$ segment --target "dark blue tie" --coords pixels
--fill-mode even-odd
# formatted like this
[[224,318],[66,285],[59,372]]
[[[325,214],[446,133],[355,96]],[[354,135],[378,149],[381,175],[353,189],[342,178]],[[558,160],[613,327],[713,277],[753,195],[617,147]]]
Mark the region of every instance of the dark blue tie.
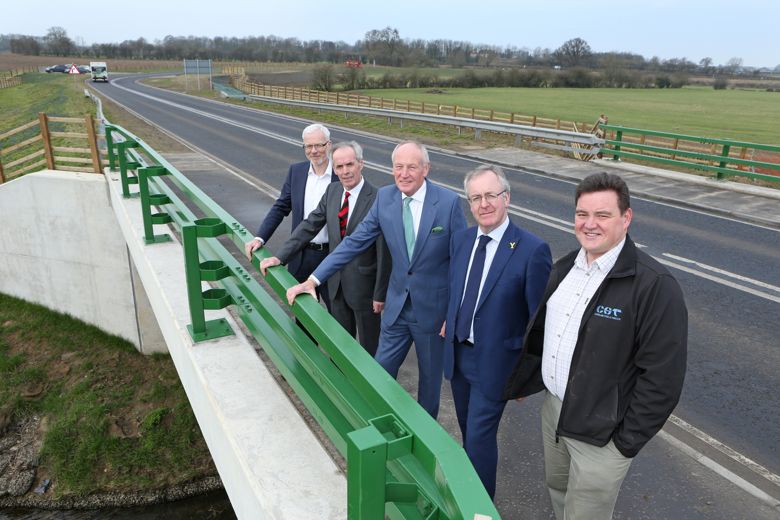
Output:
[[471,326],[477,301],[486,255],[486,247],[491,238],[487,235],[480,236],[478,245],[472,261],[465,290],[464,295],[456,320],[455,337],[460,343],[465,342],[469,338]]

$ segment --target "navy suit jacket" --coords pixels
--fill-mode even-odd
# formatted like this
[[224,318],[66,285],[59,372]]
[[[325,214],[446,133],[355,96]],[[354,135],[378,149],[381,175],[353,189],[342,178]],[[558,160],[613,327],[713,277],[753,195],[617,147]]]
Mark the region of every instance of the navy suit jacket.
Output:
[[452,233],[465,229],[466,223],[458,195],[453,191],[434,185],[426,180],[427,185],[420,223],[411,260],[408,256],[404,235],[402,215],[402,194],[395,185],[386,186],[379,189],[375,200],[367,215],[352,234],[345,237],[337,248],[331,252],[312,274],[322,283],[341,269],[354,257],[371,246],[379,236],[383,235],[392,259],[392,267],[382,319],[384,323],[390,325],[396,322],[407,298],[411,298],[412,306],[418,322],[426,333],[435,333],[439,331],[445,317],[449,292],[447,275],[450,258],[449,244]]
[[[552,260],[549,246],[538,237],[516,226],[510,221],[498,246],[486,278],[475,309],[473,325],[474,335],[474,347],[478,362],[479,387],[484,394],[494,400],[502,400],[503,389],[519,357],[523,344],[523,337],[527,325],[541,301],[550,272]],[[477,226],[455,234],[451,242],[449,281],[451,290],[447,313],[444,360],[444,373],[448,380],[452,378],[454,370],[455,328],[456,318],[465,289],[466,277],[472,250],[477,234]]]
[[[283,187],[280,194],[274,203],[261,224],[255,236],[260,237],[267,243],[284,218],[292,213],[291,229],[295,229],[304,218],[304,208],[305,190],[310,164],[309,160],[290,165]],[[289,258],[288,269],[291,273],[295,273],[299,268],[301,256],[300,252]],[[338,177],[332,172],[331,181],[338,181]]]

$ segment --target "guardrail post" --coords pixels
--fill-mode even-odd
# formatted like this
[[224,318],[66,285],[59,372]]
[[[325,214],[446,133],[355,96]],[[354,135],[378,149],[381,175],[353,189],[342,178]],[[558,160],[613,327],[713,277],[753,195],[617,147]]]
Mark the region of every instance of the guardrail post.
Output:
[[109,165],[109,169],[112,171],[116,171],[117,165],[117,160],[116,153],[114,147],[112,132],[114,131],[114,127],[110,125],[105,125],[105,135]]
[[[728,158],[730,151],[730,144],[724,144],[722,150],[721,157]],[[724,173],[720,171],[716,171],[716,179],[721,180],[725,177]],[[719,168],[725,168],[728,162],[724,160],[719,163]]]
[[[614,144],[614,150],[615,152],[619,152],[621,148],[621,145],[619,144],[622,140],[622,130],[617,130],[615,138],[615,142],[616,140],[618,144]],[[619,154],[615,153],[614,155],[613,153],[613,160],[618,161],[619,159]]]
[[[416,484],[397,482],[386,482],[387,462],[412,453],[413,436],[393,414],[389,414],[369,420],[369,426],[347,434],[348,520],[371,520],[385,517],[385,503],[413,504],[421,520],[435,520],[439,518],[439,508],[421,492]],[[408,514],[408,505],[405,509]]]
[[128,160],[127,155],[127,149],[139,147],[139,145],[134,139],[117,143],[117,152],[119,161],[120,173],[122,187],[123,197],[128,198],[135,197],[139,195],[138,193],[131,193],[129,188],[131,184],[138,184],[138,177],[134,176],[132,177],[128,176],[128,171],[137,169],[140,165],[138,162]]
[[348,520],[376,519],[385,517],[385,479],[387,456],[387,441],[373,425],[347,434],[348,488]]
[[166,224],[173,221],[172,217],[167,213],[163,212],[153,214],[151,211],[152,206],[160,206],[171,203],[170,198],[164,194],[151,194],[149,188],[149,177],[168,175],[168,171],[163,166],[152,166],[137,169],[138,179],[144,230],[144,240],[146,244],[160,243],[167,242],[172,240],[171,236],[167,234],[155,235],[153,229],[154,224]]
[[197,220],[193,224],[182,226],[181,230],[185,261],[185,273],[189,304],[190,315],[192,322],[187,328],[194,342],[218,338],[234,334],[228,322],[223,318],[205,321],[205,310],[218,310],[234,303],[231,297],[225,289],[213,288],[202,292],[202,281],[216,281],[231,276],[231,270],[221,261],[210,261],[200,262],[198,250],[198,238],[215,238],[227,232],[227,227],[222,221],[216,218],[205,218]]

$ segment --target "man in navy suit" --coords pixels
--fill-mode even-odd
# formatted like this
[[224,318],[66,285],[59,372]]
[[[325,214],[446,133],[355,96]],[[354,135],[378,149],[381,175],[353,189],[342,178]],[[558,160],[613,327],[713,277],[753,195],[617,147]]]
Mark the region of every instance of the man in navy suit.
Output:
[[[251,260],[253,252],[262,247],[271,237],[284,218],[292,213],[292,229],[294,229],[317,207],[329,184],[338,180],[334,172],[329,158],[331,149],[330,132],[325,126],[316,123],[306,127],[302,132],[303,148],[308,161],[297,163],[291,165],[281,192],[261,224],[254,239],[245,245],[246,256]],[[329,253],[328,231],[324,227],[318,234],[297,253],[288,260],[288,270],[299,282],[305,280]],[[326,285],[318,290],[328,306],[330,306]]]
[[379,236],[383,235],[392,259],[392,267],[382,322],[378,349],[375,358],[393,377],[397,377],[398,371],[414,341],[418,362],[418,402],[434,418],[438,415],[443,365],[443,339],[439,334],[445,318],[449,293],[447,275],[450,258],[449,242],[452,234],[467,227],[458,195],[453,191],[431,184],[426,178],[431,166],[425,146],[412,141],[405,141],[396,146],[392,156],[395,185],[381,187],[370,210],[353,234],[346,236],[339,246],[318,267],[307,281],[289,289],[287,295],[290,305],[297,294],[305,292],[314,295],[315,287],[343,268],[350,260],[371,246]]
[[551,267],[550,247],[538,237],[516,226],[509,220],[510,186],[500,167],[483,165],[468,173],[465,178],[464,186],[471,211],[478,225],[454,234],[451,241],[449,277],[450,293],[445,331],[444,374],[450,381],[464,448],[490,496],[495,496],[497,459],[497,430],[507,401],[502,396],[505,385],[523,347],[523,334],[543,295]]

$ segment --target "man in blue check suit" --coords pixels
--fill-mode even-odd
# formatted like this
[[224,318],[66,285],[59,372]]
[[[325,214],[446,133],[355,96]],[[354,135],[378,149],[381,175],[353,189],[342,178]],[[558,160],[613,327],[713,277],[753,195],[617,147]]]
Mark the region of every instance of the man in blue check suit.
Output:
[[450,294],[445,331],[444,374],[450,381],[464,448],[490,496],[495,496],[497,460],[497,430],[507,401],[502,396],[505,385],[523,347],[523,334],[543,295],[551,267],[550,247],[540,238],[518,227],[510,221],[507,210],[510,202],[510,186],[502,170],[497,166],[482,165],[465,176],[464,187],[477,226],[453,234],[451,242],[449,278]]
[[[293,230],[317,207],[328,186],[339,179],[334,172],[330,160],[331,143],[329,130],[323,125],[316,123],[305,127],[302,133],[303,149],[308,160],[291,165],[279,196],[265,217],[253,239],[245,245],[246,256],[251,260],[253,252],[262,247],[271,237],[285,217],[292,214],[292,226]],[[305,280],[326,256],[329,252],[328,229],[322,229],[311,241],[288,259],[288,271],[299,281]],[[319,291],[329,308],[330,302],[327,292],[327,286],[323,286]]]
[[449,292],[447,275],[450,258],[449,242],[452,234],[467,227],[458,195],[452,191],[435,185],[425,180],[431,166],[425,146],[412,141],[399,143],[392,154],[394,185],[381,188],[369,212],[355,231],[350,235],[323,261],[308,280],[288,290],[287,297],[291,305],[297,294],[305,292],[314,295],[315,287],[326,280],[368,247],[382,234],[392,257],[392,269],[386,297],[378,349],[375,358],[394,378],[414,341],[418,360],[418,402],[434,419],[438,413],[443,366],[443,339],[439,334],[445,318]]

